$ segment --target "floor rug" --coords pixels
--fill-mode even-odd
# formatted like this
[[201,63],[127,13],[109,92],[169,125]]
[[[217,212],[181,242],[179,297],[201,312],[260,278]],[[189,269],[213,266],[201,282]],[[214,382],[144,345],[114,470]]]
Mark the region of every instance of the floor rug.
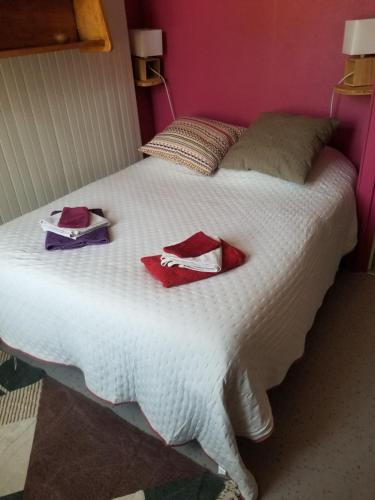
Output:
[[108,409],[48,377],[43,370],[35,368],[0,351],[0,499],[15,500],[216,500],[233,500],[241,498],[234,482],[211,473],[174,450],[129,424]]

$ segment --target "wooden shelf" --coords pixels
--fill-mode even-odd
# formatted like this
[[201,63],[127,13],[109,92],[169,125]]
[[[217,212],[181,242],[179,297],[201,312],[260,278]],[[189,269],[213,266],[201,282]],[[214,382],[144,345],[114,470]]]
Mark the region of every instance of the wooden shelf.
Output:
[[38,53],[76,49],[89,52],[109,52],[112,48],[112,43],[100,0],[0,0],[1,35],[0,40],[0,58],[30,55]]
[[88,40],[86,41],[80,41],[67,43],[63,43],[47,45],[36,47],[30,47],[5,50],[0,51],[0,58],[5,58],[9,57],[30,55],[38,53],[44,53],[57,51],[77,49],[84,50],[95,49],[97,50],[105,46],[105,40]]
[[158,85],[162,83],[162,80],[159,78],[161,77],[156,77],[146,80],[142,80],[136,79],[135,82],[136,86],[143,87],[149,87]]
[[351,96],[367,96],[372,95],[373,90],[373,86],[372,85],[360,86],[356,86],[358,87],[342,84],[338,85],[335,85],[334,88],[335,92],[339,94]]

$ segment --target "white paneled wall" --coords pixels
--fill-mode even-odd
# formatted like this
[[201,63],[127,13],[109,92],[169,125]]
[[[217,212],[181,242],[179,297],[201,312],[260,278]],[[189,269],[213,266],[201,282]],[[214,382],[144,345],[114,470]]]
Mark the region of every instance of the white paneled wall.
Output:
[[77,51],[67,51],[39,55],[0,59],[0,224],[44,204],[96,179],[119,170],[139,159],[137,148],[140,143],[139,127],[129,49],[124,0],[103,0],[103,5],[109,25],[114,47],[112,53],[81,53]]

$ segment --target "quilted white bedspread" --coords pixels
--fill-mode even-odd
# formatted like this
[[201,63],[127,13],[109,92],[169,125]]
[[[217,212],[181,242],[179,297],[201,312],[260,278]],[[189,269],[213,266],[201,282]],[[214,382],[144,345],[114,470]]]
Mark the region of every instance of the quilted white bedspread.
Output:
[[[256,482],[240,460],[234,435],[240,435],[259,440],[272,431],[273,421],[266,390],[281,382],[291,364],[303,354],[305,338],[326,291],[332,283],[341,257],[355,246],[356,238],[356,215],[353,188],[356,173],[349,161],[334,149],[325,148],[306,185],[300,186],[258,173],[222,170],[212,177],[202,177],[166,161],[149,158],[0,227],[0,336],[6,344],[42,359],[77,366],[83,371],[87,385],[96,395],[112,402],[137,401],[151,424],[168,443],[177,444],[196,438],[209,455],[237,481],[245,498],[256,498]],[[164,245],[180,241],[200,230],[220,236],[249,255],[245,265],[225,274],[177,288],[165,289],[147,273],[140,261],[141,256],[158,254]],[[73,250],[48,252],[44,248],[44,236],[38,224],[39,218],[65,206],[83,205],[101,208],[112,223],[110,244]]]

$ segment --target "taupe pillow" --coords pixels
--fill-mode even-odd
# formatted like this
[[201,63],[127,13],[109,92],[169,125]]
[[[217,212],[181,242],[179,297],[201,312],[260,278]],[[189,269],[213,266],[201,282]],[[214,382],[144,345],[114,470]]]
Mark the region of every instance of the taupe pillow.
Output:
[[329,142],[332,134],[338,124],[335,120],[287,114],[263,113],[259,117],[230,149],[221,162],[220,167],[232,169],[249,170],[254,170],[290,181],[303,184],[309,172],[316,157],[325,144]]

